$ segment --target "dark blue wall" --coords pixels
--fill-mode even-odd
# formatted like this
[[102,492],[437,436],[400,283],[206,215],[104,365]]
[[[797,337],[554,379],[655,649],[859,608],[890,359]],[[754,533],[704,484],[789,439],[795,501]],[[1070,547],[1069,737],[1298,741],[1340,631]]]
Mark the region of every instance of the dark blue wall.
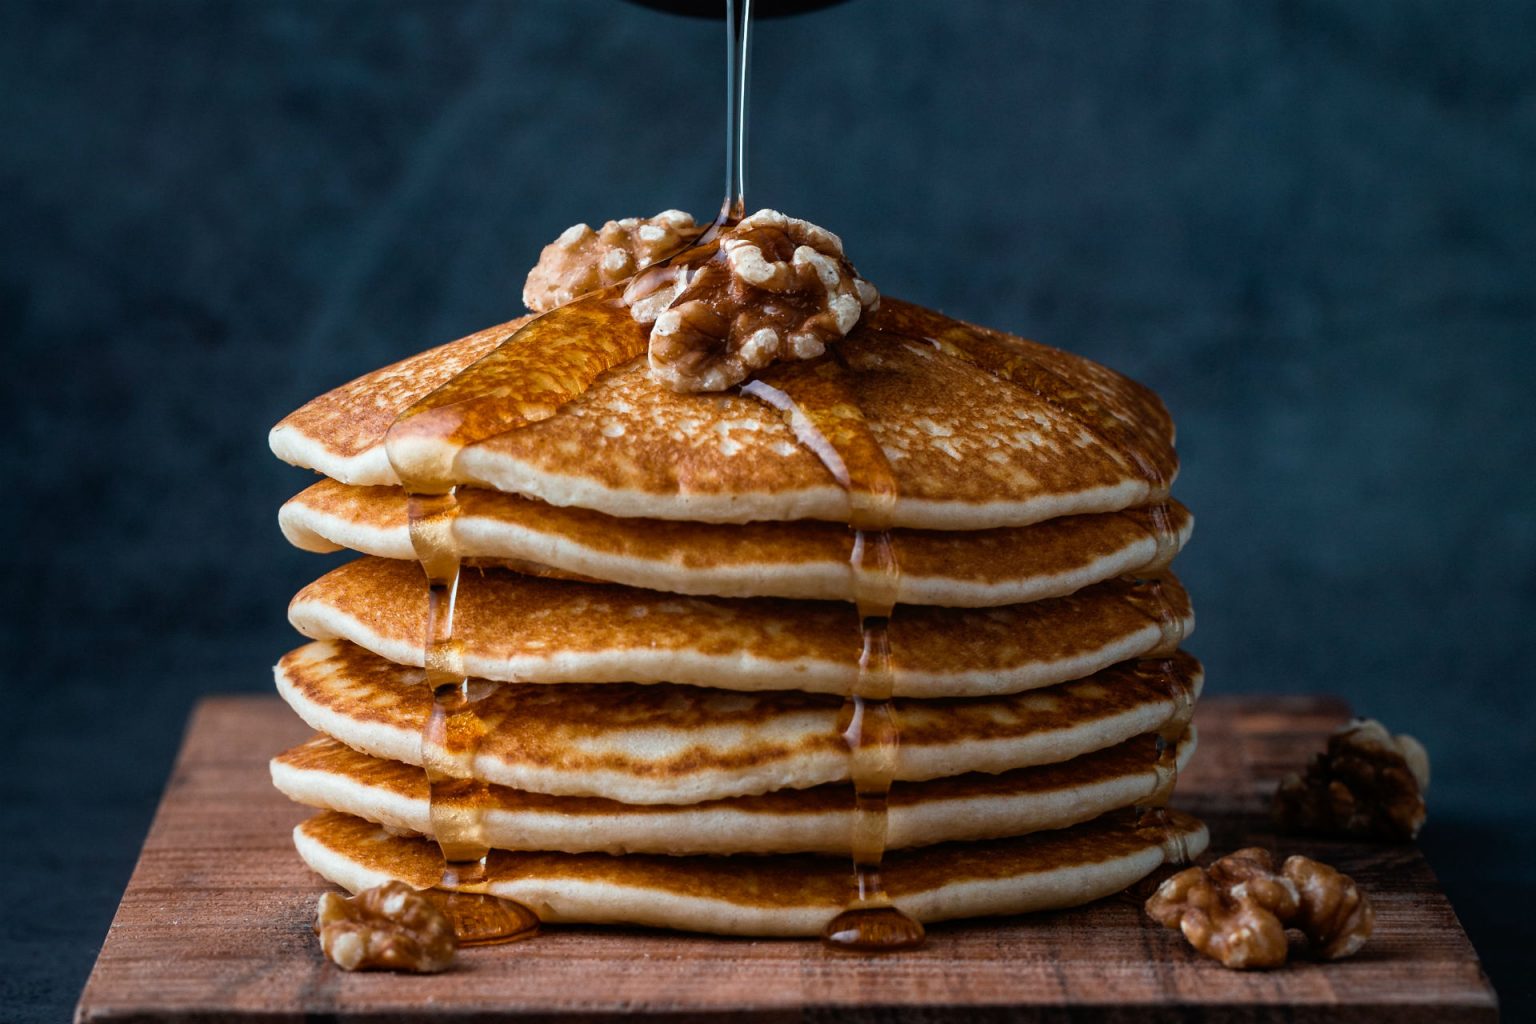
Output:
[[[1533,896],[1533,681],[1526,650],[1536,617],[1536,60],[1536,4],[1336,0],[1020,0],[858,0],[823,14],[760,27],[748,197],[830,225],[882,290],[1095,356],[1156,386],[1179,418],[1185,468],[1178,490],[1200,521],[1182,572],[1196,599],[1211,692],[1327,691],[1427,741],[1436,770],[1426,842],[1514,1010],[1531,992],[1515,973],[1536,935],[1506,909]],[[0,331],[4,344],[5,719],[1,884],[54,921],[40,938],[27,915],[1,914],[0,1003],[24,1019],[55,1019],[73,1000],[131,863],[191,700],[204,691],[265,690],[272,660],[294,642],[282,616],[289,594],[328,562],[287,550],[273,524],[276,507],[305,480],[265,454],[266,427],[307,397],[387,360],[511,316],[538,248],[568,224],[680,206],[706,216],[719,204],[721,47],[717,27],[604,0],[517,2],[9,3],[0,5]]]

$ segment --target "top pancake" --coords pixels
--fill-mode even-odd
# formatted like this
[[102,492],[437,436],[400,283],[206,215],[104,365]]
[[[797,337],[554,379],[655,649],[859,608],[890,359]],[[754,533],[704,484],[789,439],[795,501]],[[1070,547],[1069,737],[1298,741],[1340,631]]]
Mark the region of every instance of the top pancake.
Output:
[[[894,526],[952,530],[1020,526],[1064,515],[1121,510],[1163,496],[1137,459],[1172,468],[1173,428],[1165,410],[1150,391],[1085,359],[1017,338],[1005,342],[1043,376],[1084,397],[1090,415],[1013,383],[910,337],[941,338],[958,323],[896,300],[888,300],[840,345],[854,396],[892,465],[898,488]],[[458,481],[624,517],[724,522],[807,519],[848,521],[848,495],[816,457],[801,446],[779,412],[737,392],[677,394],[651,378],[643,358],[617,367],[550,418],[463,449],[454,465]],[[493,348],[525,321],[513,321],[370,373],[309,403],[274,427],[269,441],[277,456],[348,484],[397,484],[382,438],[398,414]],[[1143,438],[1146,448],[1133,456],[1104,441],[1106,433]]]

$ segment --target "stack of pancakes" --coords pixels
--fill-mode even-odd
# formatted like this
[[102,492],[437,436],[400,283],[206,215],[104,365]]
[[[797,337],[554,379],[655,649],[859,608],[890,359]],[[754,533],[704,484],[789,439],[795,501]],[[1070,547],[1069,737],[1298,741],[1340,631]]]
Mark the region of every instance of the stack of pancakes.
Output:
[[[859,672],[860,623],[850,599],[849,495],[775,408],[742,393],[676,394],[654,381],[641,358],[615,368],[550,418],[470,446],[459,455],[455,542],[465,560],[455,626],[470,675],[502,684],[480,706],[488,730],[471,763],[485,790],[491,892],[525,904],[546,921],[633,923],[730,934],[815,935],[848,902],[853,798],[842,710]],[[850,384],[899,484],[892,535],[901,577],[890,629],[899,742],[890,801],[883,881],[898,906],[921,921],[1066,907],[1122,889],[1160,866],[1172,851],[1199,853],[1206,833],[1192,818],[1161,814],[1153,827],[1135,809],[1166,795],[1169,774],[1195,747],[1187,719],[1202,669],[1177,646],[1193,625],[1188,600],[1165,564],[1188,537],[1192,519],[1143,472],[1148,459],[1172,465],[1173,425],[1151,392],[1086,360],[1014,338],[1008,344],[1093,401],[1075,409],[906,335],[880,329],[924,312],[890,300],[839,346]],[[323,809],[294,832],[299,854],[321,875],[355,892],[394,877],[426,889],[442,878],[420,748],[433,701],[422,667],[429,598],[408,530],[407,500],[384,449],[394,417],[502,342],[520,323],[513,321],[376,371],[308,403],[272,430],[273,452],[327,477],[288,501],[279,517],[286,537],[305,550],[363,554],[301,590],[290,606],[290,622],[311,640],[276,666],[278,692],[319,735],[272,760],[274,783],[294,800]],[[1131,435],[1146,445],[1137,454],[1102,439]],[[1084,407],[1116,422],[1084,422]]]

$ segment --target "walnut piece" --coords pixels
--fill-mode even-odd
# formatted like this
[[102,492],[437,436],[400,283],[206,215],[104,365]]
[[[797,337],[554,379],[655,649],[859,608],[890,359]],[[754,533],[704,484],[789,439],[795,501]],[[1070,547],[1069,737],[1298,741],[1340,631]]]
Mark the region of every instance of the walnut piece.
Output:
[[1297,888],[1299,900],[1297,915],[1290,924],[1306,935],[1313,951],[1322,958],[1332,960],[1354,955],[1365,943],[1373,930],[1374,912],[1368,900],[1351,879],[1329,866],[1305,857],[1291,856],[1283,866],[1282,872]]
[[1168,878],[1146,903],[1146,912],[1162,926],[1179,929],[1194,948],[1233,969],[1278,967],[1286,961],[1288,952],[1287,928],[1297,929],[1305,935],[1314,954],[1324,959],[1338,959],[1356,953],[1370,936],[1374,922],[1373,908],[1351,879],[1326,865],[1299,855],[1288,858],[1278,874],[1267,850],[1249,847],[1222,858],[1207,868],[1191,867]]
[[528,309],[542,314],[579,296],[620,281],[688,246],[700,231],[689,213],[669,209],[649,218],[628,218],[607,222],[596,232],[586,223],[573,225],[546,247],[525,282],[523,298]]
[[391,881],[348,898],[334,891],[323,894],[318,903],[315,929],[325,955],[345,970],[384,969],[427,973],[443,971],[451,964],[458,944],[453,927],[445,913],[424,894],[399,881]]
[[683,258],[655,272],[638,276],[625,293],[635,320],[651,324],[649,363],[652,374],[675,391],[722,391],[776,361],[821,356],[827,344],[847,336],[865,312],[878,306],[878,293],[847,261],[840,238],[826,229],[772,210],[761,210],[719,233],[715,248],[701,247],[699,259]]
[[1429,759],[1423,746],[1410,735],[1393,736],[1376,720],[1355,720],[1330,737],[1326,752],[1315,756],[1303,774],[1294,773],[1283,779],[1276,793],[1272,810],[1277,825],[1285,830],[1407,841],[1416,837],[1427,815],[1423,794],[1429,783]]

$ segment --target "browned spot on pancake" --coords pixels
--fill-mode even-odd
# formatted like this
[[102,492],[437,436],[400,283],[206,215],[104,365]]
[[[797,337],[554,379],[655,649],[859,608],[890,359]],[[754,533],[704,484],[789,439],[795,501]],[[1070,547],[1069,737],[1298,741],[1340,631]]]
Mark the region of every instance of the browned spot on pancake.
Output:
[[[848,884],[846,858],[808,855],[667,856],[514,852],[495,850],[489,862],[489,877],[597,882],[758,907],[843,906]],[[1004,880],[1061,868],[1101,863],[1157,846],[1122,816],[1109,816],[1069,828],[1008,839],[950,843],[889,854],[882,869],[890,895],[899,898],[966,881]],[[435,845],[425,839],[396,837],[361,819],[327,811],[309,820],[300,828],[312,840],[343,855],[366,868],[423,888],[438,884],[441,861]],[[1170,812],[1171,826],[1188,835],[1199,831],[1199,823],[1185,814]]]
[[[808,685],[795,677],[806,662],[840,667],[851,683],[858,653],[855,612],[844,603],[763,598],[732,599],[671,595],[612,585],[591,585],[530,577],[497,570],[464,573],[460,585],[455,627],[471,662],[494,665],[505,659],[665,651],[735,661],[746,657],[784,667],[786,685]],[[1131,581],[1115,579],[1060,598],[982,609],[953,609],[902,605],[892,618],[890,630],[898,688],[904,689],[903,676],[935,681],[957,673],[998,673],[1089,654],[1158,624],[1161,611],[1145,590]],[[311,604],[333,608],[388,642],[415,643],[425,630],[427,598],[418,567],[410,562],[364,557],[340,567],[303,589],[294,599],[294,607]],[[1189,602],[1181,586],[1170,576],[1162,589],[1175,615],[1188,618]],[[366,636],[348,634],[349,639],[368,643]]]
[[[481,755],[511,765],[557,766],[568,773],[619,771],[637,778],[678,778],[706,771],[727,771],[786,761],[814,752],[844,752],[846,748],[836,726],[841,698],[797,691],[742,693],[671,684],[505,684],[482,703],[480,712],[488,728]],[[1143,707],[1171,706],[1166,679],[1130,661],[1075,682],[1006,697],[894,701],[904,744],[915,748],[1017,738],[1076,727]],[[420,670],[401,667],[347,643],[313,643],[287,654],[279,668],[303,701],[355,721],[378,723],[413,734],[419,733],[431,708]],[[699,742],[671,755],[627,751],[617,737],[648,731],[685,737],[711,728],[728,730],[719,746]],[[1194,658],[1182,651],[1172,659],[1173,670],[1185,680],[1197,679],[1201,668]]]

